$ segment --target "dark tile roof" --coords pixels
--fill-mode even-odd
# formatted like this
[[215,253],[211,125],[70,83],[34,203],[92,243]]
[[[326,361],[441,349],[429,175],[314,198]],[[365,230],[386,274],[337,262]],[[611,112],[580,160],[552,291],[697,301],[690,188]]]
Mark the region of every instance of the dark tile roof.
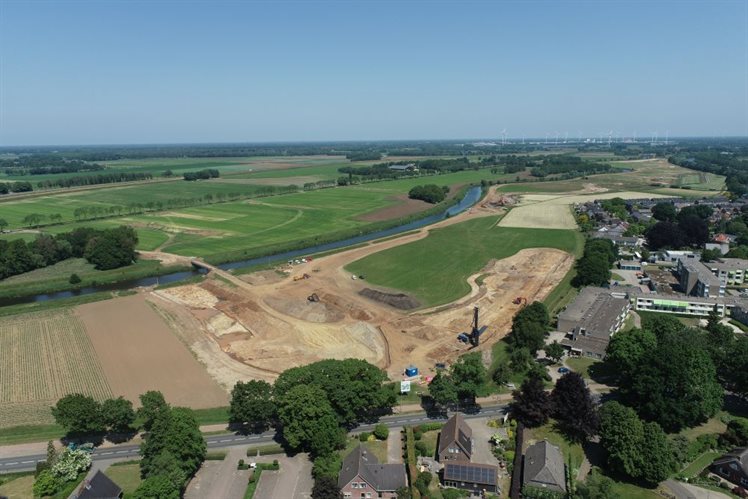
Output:
[[377,491],[394,491],[401,487],[405,487],[407,484],[404,465],[398,464],[380,464],[375,456],[367,451],[363,446],[360,445],[346,456],[343,462],[338,482],[339,487],[344,487],[354,479],[358,475]]
[[494,465],[471,463],[457,463],[449,462],[444,465],[443,478],[446,481],[457,481],[485,485],[495,486],[497,483],[497,476],[498,468]]
[[113,499],[121,497],[122,492],[121,488],[108,477],[100,471],[97,471],[92,478],[81,486],[81,491],[78,496],[79,499]]
[[736,461],[740,464],[742,468],[744,473],[748,475],[748,447],[743,448],[737,448],[730,452],[723,455],[715,460],[712,464],[713,466],[716,465],[728,464],[732,463]]
[[563,457],[558,447],[554,446],[547,441],[544,440],[529,447],[524,455],[523,483],[527,485],[544,487],[549,489],[566,491],[565,469]]
[[439,440],[439,455],[450,446],[455,443],[464,451],[469,459],[472,455],[472,431],[463,418],[462,414],[457,413],[448,420],[442,428]]

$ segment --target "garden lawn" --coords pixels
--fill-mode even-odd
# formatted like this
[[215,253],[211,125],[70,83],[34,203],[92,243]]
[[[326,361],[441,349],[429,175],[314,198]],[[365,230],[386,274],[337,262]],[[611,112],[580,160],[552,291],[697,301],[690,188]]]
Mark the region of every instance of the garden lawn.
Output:
[[34,499],[33,491],[34,477],[32,473],[31,475],[22,476],[13,479],[1,485],[0,486],[0,497],[6,497],[14,499]]
[[525,248],[555,248],[574,253],[580,240],[574,230],[532,229],[496,227],[497,217],[489,216],[466,221],[446,227],[432,230],[427,238],[380,252],[349,264],[345,269],[355,274],[366,274],[368,282],[412,294],[426,307],[454,301],[469,292],[468,277],[476,273],[492,259],[506,258]]
[[702,454],[692,462],[682,471],[682,475],[689,478],[696,476],[707,467],[712,464],[713,461],[723,453],[712,451],[707,451]]
[[140,474],[140,467],[139,463],[129,463],[120,465],[116,464],[111,466],[106,470],[105,474],[121,488],[124,493],[125,497],[131,495],[138,487],[142,482]]
[[590,379],[589,369],[592,365],[600,362],[594,359],[586,357],[571,357],[566,359],[565,363],[571,370],[580,374],[586,379]]

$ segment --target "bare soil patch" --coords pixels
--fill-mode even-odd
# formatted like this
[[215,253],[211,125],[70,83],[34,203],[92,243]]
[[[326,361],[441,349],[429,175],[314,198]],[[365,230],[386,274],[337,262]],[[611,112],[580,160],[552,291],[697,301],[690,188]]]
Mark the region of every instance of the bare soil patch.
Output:
[[403,217],[421,212],[426,210],[434,206],[421,200],[411,199],[404,194],[393,197],[397,202],[396,204],[373,211],[357,217],[359,220],[372,222],[389,220]]
[[83,305],[76,308],[75,312],[85,326],[112,391],[115,395],[121,395],[137,404],[139,395],[149,390],[160,390],[169,403],[195,408],[206,408],[227,405],[229,395],[208,374],[203,366],[192,356],[190,352],[177,338],[162,319],[147,303],[142,294]]
[[239,276],[240,279],[251,284],[256,285],[270,284],[277,283],[288,277],[287,275],[283,275],[273,270],[265,270]]
[[359,292],[359,294],[370,299],[386,304],[401,310],[411,310],[419,307],[420,303],[412,297],[403,293],[387,293],[369,288],[365,288]]

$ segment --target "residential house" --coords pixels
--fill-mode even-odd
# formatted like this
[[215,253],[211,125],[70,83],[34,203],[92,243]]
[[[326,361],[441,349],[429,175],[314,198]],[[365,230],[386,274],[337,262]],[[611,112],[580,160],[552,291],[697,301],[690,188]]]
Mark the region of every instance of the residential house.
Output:
[[123,497],[123,493],[122,489],[101,471],[97,470],[91,479],[84,481],[80,488],[76,497],[79,499],[119,499]]
[[408,486],[404,464],[380,464],[375,456],[367,451],[363,446],[359,445],[344,458],[338,481],[338,485],[344,498],[349,499],[397,499],[397,489]]
[[713,462],[710,469],[713,473],[738,486],[743,488],[748,489],[748,447],[736,449],[720,457]]
[[477,496],[483,492],[497,493],[499,489],[497,477],[498,475],[498,467],[493,465],[464,462],[449,462],[444,465],[442,472],[442,482],[445,486],[457,488],[470,491]]
[[443,463],[456,461],[463,462],[470,462],[472,455],[472,430],[466,423],[462,414],[458,413],[450,418],[445,424],[442,429],[439,437],[438,454],[439,461]]
[[523,487],[533,487],[561,493],[566,493],[566,474],[564,460],[563,456],[559,448],[551,444],[547,440],[543,440],[534,444],[526,450],[523,461]]

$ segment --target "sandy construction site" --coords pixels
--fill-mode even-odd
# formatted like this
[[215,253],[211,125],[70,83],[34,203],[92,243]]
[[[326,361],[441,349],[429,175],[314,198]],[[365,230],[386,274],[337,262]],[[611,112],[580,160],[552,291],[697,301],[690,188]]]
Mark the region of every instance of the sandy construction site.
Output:
[[[151,292],[149,299],[169,320],[211,375],[227,388],[240,379],[255,378],[271,380],[285,369],[327,358],[363,358],[385,369],[396,380],[408,364],[415,364],[426,372],[438,362],[450,362],[471,347],[457,340],[458,333],[470,331],[474,305],[481,308],[480,323],[488,327],[482,336],[480,350],[485,350],[508,333],[512,318],[520,306],[512,303],[516,297],[525,297],[528,302],[544,299],[570,269],[574,260],[572,255],[555,249],[525,249],[509,258],[490,262],[478,273],[470,277],[471,292],[457,302],[436,308],[411,312],[362,296],[361,291],[370,287],[389,294],[398,292],[372,286],[364,280],[355,279],[342,268],[350,262],[382,250],[426,237],[432,226],[399,238],[371,244],[293,266],[288,275],[272,270],[241,276],[215,270],[201,283]],[[436,225],[443,226],[478,216],[495,215],[500,209],[491,195],[480,206]],[[293,278],[305,274],[310,278],[297,280]],[[320,301],[309,301],[314,293]]]

